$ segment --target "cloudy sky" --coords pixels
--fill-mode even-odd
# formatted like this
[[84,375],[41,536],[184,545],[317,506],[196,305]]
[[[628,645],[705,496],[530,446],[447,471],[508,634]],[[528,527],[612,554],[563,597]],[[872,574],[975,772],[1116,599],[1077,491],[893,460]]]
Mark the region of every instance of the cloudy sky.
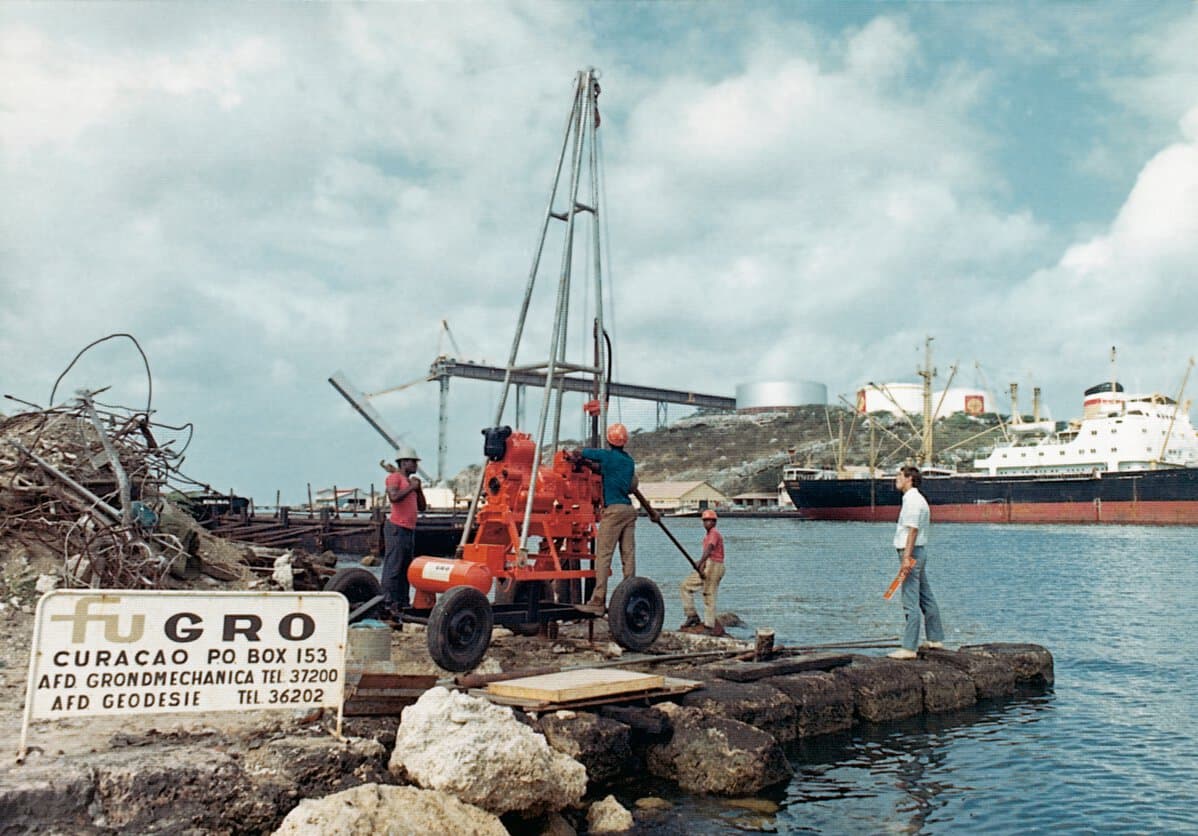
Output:
[[[960,363],[956,384],[1041,386],[1055,418],[1076,416],[1082,388],[1109,377],[1109,347],[1119,346],[1119,377],[1130,387],[1177,392],[1188,358],[1198,351],[1198,5],[1187,2],[1074,4],[892,3],[69,4],[3,2],[0,21],[0,392],[45,405],[56,378],[85,344],[116,331],[134,334],[150,362],[157,420],[197,427],[184,469],[194,477],[268,501],[300,501],[307,485],[378,486],[385,445],[325,381],[337,368],[372,393],[422,376],[438,352],[457,353],[439,334],[445,318],[465,359],[502,363],[508,352],[578,69],[600,68],[608,280],[618,380],[730,395],[741,381],[791,379],[825,382],[832,401],[869,380],[914,381],[925,335],[933,335],[938,367]],[[110,385],[109,403],[144,404],[147,378],[132,343],[114,339],[87,353],[58,390]],[[452,382],[449,472],[475,461],[497,397],[494,385]],[[425,383],[372,401],[435,468],[438,391]],[[549,300],[535,302],[524,359],[548,355]],[[621,404],[627,422],[653,424],[653,406]],[[537,287],[553,285],[559,262],[548,258]]]

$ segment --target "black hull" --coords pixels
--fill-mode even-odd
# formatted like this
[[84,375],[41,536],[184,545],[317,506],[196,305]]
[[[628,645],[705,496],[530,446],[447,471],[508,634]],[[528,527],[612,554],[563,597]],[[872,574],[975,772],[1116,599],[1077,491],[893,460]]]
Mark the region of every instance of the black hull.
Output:
[[[1198,524],[1198,468],[1175,469],[1103,474],[1099,477],[1057,476],[957,476],[924,478],[921,489],[933,509],[933,519],[939,522],[1076,522],[1081,523]],[[797,510],[807,519],[880,521],[897,519],[901,498],[891,479],[786,480],[785,486]]]

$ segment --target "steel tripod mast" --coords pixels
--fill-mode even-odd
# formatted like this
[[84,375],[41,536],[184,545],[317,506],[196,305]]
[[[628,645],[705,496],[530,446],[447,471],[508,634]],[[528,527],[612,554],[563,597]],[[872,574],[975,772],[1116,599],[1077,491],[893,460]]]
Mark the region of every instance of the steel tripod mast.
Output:
[[[572,362],[567,359],[568,319],[574,256],[574,241],[578,215],[590,214],[593,234],[595,297],[595,333],[600,341],[604,333],[600,252],[599,164],[597,147],[599,74],[594,67],[576,73],[573,102],[566,124],[558,161],[526,285],[492,427],[500,425],[515,372],[544,372],[545,386],[537,427],[531,482],[524,513],[517,559],[520,566],[526,562],[528,531],[547,431],[550,435],[551,456],[557,450],[562,415],[563,377],[576,374],[593,376],[600,403],[600,431],[605,430],[609,356],[598,350],[590,363]],[[548,359],[517,366],[517,358],[550,225],[554,220],[564,224],[562,251]],[[483,486],[481,474],[474,492],[461,542],[467,544]],[[584,178],[589,179],[589,203],[579,201]]]

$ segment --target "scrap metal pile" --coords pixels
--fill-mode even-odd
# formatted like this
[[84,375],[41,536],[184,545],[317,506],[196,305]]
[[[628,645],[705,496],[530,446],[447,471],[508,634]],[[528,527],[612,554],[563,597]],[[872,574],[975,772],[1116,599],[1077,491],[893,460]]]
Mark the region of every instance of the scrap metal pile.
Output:
[[[47,408],[6,395],[29,409],[8,417],[0,416],[0,567],[9,549],[21,547],[62,564],[54,573],[70,587],[113,588],[178,588],[201,573],[219,581],[286,589],[321,589],[336,560],[335,554],[316,555],[240,544],[207,532],[189,512],[198,509],[184,491],[199,488],[202,495],[212,495],[212,488],[183,474],[179,469],[191,438],[192,425],[173,426],[151,420],[153,384],[148,359],[133,335],[118,332],[94,341],[81,350],[53,384]],[[145,368],[147,398],[143,408],[106,404],[96,399],[108,389],[78,390],[72,399],[57,398],[59,385],[84,354],[99,344],[125,338],[136,348]]]
[[62,557],[62,575],[68,585],[101,588],[160,588],[169,574],[181,577],[194,569],[192,550],[177,536],[158,527],[171,481],[188,481],[175,468],[182,455],[170,442],[159,444],[148,412],[97,403],[94,393],[81,391],[70,404],[30,411],[0,419],[0,541],[12,539],[27,546],[38,544]]

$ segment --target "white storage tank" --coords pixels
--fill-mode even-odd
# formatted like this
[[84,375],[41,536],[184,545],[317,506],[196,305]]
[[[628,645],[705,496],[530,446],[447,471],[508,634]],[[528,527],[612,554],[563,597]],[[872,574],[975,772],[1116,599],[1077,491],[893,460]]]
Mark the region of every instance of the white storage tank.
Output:
[[761,412],[812,405],[827,405],[827,386],[822,383],[807,381],[763,381],[738,384],[736,388],[736,402],[738,412]]
[[[922,415],[924,408],[922,383],[885,383],[865,386],[857,391],[857,410],[864,413],[885,412],[895,415]],[[943,418],[958,412],[963,412],[970,415],[980,415],[990,409],[985,393],[978,389],[963,387],[954,387],[946,390],[933,391],[931,401],[936,418]]]
[[921,384],[915,383],[897,383],[867,384],[857,391],[857,410],[862,413],[887,412],[896,415],[906,414],[911,415],[923,414],[923,389]]
[[985,393],[978,389],[963,387],[955,387],[933,393],[933,407],[936,411],[936,418],[943,418],[958,412],[973,416],[978,416],[992,410]]

